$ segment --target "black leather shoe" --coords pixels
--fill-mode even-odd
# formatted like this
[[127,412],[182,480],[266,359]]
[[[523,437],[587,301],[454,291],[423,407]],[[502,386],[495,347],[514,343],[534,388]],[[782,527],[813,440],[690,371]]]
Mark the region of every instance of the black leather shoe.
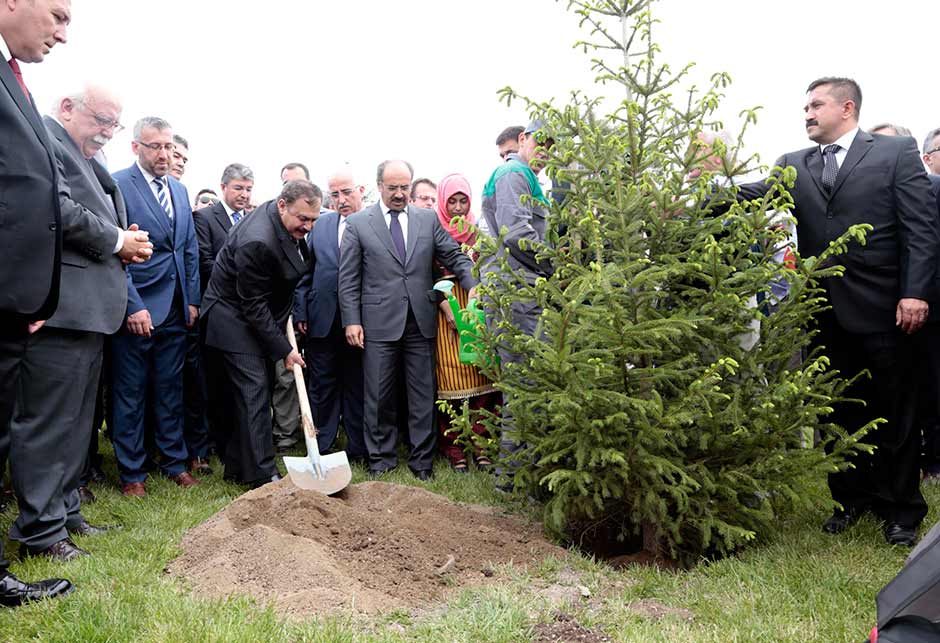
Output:
[[92,491],[86,486],[80,486],[78,489],[78,493],[81,505],[85,505],[93,503],[96,501],[96,498]]
[[90,555],[88,552],[78,547],[69,539],[65,538],[55,543],[44,549],[36,551],[30,551],[22,545],[20,550],[21,556],[24,555],[35,557],[41,556],[50,558],[59,562],[68,562],[82,556]]
[[88,477],[91,482],[100,483],[104,483],[107,479],[105,474],[101,468],[97,466],[92,465],[89,469]]
[[68,580],[55,578],[34,582],[25,582],[18,579],[12,574],[7,572],[0,572],[0,605],[8,607],[17,607],[24,603],[62,596],[71,592],[74,588]]
[[913,547],[916,542],[916,528],[906,526],[893,522],[887,524],[884,531],[886,542],[890,545],[898,545],[906,547]]
[[92,525],[85,520],[83,520],[76,528],[67,528],[70,534],[84,536],[93,536],[103,534],[105,532],[121,528],[117,525],[100,525],[98,526]]
[[411,469],[412,474],[420,481],[430,481],[433,477],[433,471],[429,469],[425,470],[419,470]]
[[841,533],[854,524],[858,522],[863,512],[855,509],[841,510],[836,509],[833,513],[822,525],[822,530],[827,533],[836,534]]
[[385,468],[383,469],[370,469],[369,474],[370,479],[375,480],[382,478],[386,474],[392,471],[395,468]]
[[255,481],[249,484],[250,488],[255,489],[259,488],[269,483],[276,482],[280,481],[283,478],[279,475],[275,474],[269,478],[267,478]]

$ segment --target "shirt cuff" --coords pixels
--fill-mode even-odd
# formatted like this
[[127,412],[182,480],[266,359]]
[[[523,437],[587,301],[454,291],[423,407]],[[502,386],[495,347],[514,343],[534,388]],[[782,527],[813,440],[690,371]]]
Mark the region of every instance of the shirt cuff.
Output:
[[116,228],[117,232],[118,232],[117,239],[113,252],[113,254],[118,254],[123,246],[123,230],[119,228]]

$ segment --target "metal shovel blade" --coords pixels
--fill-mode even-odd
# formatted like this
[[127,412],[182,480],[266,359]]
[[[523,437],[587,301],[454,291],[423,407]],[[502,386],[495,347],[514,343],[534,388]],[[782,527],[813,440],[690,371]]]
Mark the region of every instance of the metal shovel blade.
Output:
[[[304,457],[284,457],[283,461],[293,484],[302,489],[315,491],[328,495],[332,495],[342,490],[351,482],[352,472],[345,452],[340,452],[327,455],[319,455],[317,451],[314,437],[314,450],[308,448],[308,455]],[[315,462],[313,454],[317,456],[319,463]]]

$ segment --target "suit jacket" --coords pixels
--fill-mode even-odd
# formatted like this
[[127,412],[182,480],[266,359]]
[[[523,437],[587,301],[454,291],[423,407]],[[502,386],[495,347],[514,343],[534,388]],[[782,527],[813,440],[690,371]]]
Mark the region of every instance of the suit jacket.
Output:
[[437,332],[437,306],[441,298],[433,288],[432,270],[434,258],[454,272],[463,287],[469,290],[478,283],[472,274],[472,262],[440,224],[435,211],[408,206],[408,235],[406,243],[406,259],[403,263],[397,253],[379,203],[349,216],[341,249],[339,276],[339,296],[343,325],[363,325],[366,340],[395,341],[403,336],[410,305],[422,335],[427,338],[434,338]]
[[233,225],[221,201],[210,206],[193,212],[193,216],[199,248],[199,269],[201,285],[203,294],[208,287],[214,263],[219,252],[223,246]]
[[204,299],[205,340],[207,345],[228,352],[267,356],[274,360],[283,359],[292,350],[285,334],[285,325],[293,304],[295,285],[309,269],[306,244],[293,240],[280,220],[276,200],[265,202],[234,227],[218,256]]
[[148,231],[154,247],[152,256],[146,263],[128,265],[128,314],[133,314],[145,309],[149,311],[154,327],[165,321],[170,310],[176,288],[180,290],[185,316],[189,305],[200,306],[200,291],[198,265],[198,247],[194,230],[192,214],[186,189],[175,178],[168,176],[168,185],[174,211],[172,222],[167,216],[136,163],[130,167],[113,175],[125,199],[129,224],[137,223],[140,229]]
[[330,332],[339,309],[338,295],[339,265],[338,227],[340,219],[340,214],[331,211],[321,215],[310,233],[307,240],[312,268],[302,278],[297,287],[295,297],[294,321],[308,323],[307,337],[325,338]]
[[[897,303],[902,298],[933,299],[940,233],[936,208],[930,201],[930,185],[912,138],[872,135],[859,130],[841,165],[831,192],[826,191],[821,181],[823,160],[818,146],[786,154],[775,163],[782,167],[791,166],[797,169],[796,182],[790,193],[795,203],[793,213],[797,220],[799,251],[805,256],[816,256],[851,225],[865,223],[873,226],[864,246],[853,242],[837,261],[846,267],[843,277],[829,279],[826,285],[836,319],[842,328],[853,333],[885,332],[894,329]],[[757,198],[767,190],[762,182],[742,186],[740,196],[748,199]]]
[[48,319],[56,309],[59,289],[62,231],[57,187],[58,171],[53,146],[32,101],[26,97],[6,61],[0,61],[0,251],[3,268],[0,272],[0,312],[26,316],[32,319]]
[[123,198],[113,179],[97,161],[86,159],[72,138],[60,124],[50,117],[44,117],[44,124],[55,143],[62,170],[62,180],[68,183],[70,196],[59,196],[64,230],[60,296],[57,311],[47,322],[48,326],[68,329],[111,334],[119,330],[125,318],[127,306],[127,281],[124,265],[114,250],[122,229],[127,228],[126,213]]

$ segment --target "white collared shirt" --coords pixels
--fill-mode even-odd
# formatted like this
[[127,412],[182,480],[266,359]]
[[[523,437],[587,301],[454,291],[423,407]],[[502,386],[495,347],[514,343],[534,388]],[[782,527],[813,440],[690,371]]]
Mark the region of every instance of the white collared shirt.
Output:
[[0,57],[4,63],[8,63],[12,56],[11,57],[10,51],[2,35],[0,35]]
[[[232,214],[236,211],[232,208],[222,199],[220,201],[224,208],[233,226],[237,223],[236,222]],[[242,211],[238,211],[239,215],[240,215],[239,220],[243,219],[245,217],[245,213]]]
[[[847,154],[849,147],[850,147],[859,131],[859,127],[856,127],[846,133],[834,142],[834,144],[839,145],[840,149],[835,154],[836,163],[838,168],[840,168]],[[819,144],[820,153],[822,154],[826,145]]]
[[[401,226],[406,250],[407,252],[408,226],[408,206],[406,205],[405,209],[401,211],[398,216],[398,220]],[[390,227],[391,215],[389,214],[390,208],[387,207],[384,202],[380,198],[379,203],[386,225]]]
[[[158,187],[153,182],[157,177],[149,172],[141,166],[138,160],[136,164],[159,204],[159,200]],[[173,204],[172,197],[169,191],[169,185],[167,176],[165,175],[163,179],[166,183],[167,194],[170,211],[170,217],[173,218],[175,213]]]
[[[338,214],[339,218],[338,225],[337,237],[338,243],[338,247],[341,247],[344,233],[346,228],[347,221],[348,215],[345,216],[341,214]],[[401,217],[401,215],[398,216]]]

